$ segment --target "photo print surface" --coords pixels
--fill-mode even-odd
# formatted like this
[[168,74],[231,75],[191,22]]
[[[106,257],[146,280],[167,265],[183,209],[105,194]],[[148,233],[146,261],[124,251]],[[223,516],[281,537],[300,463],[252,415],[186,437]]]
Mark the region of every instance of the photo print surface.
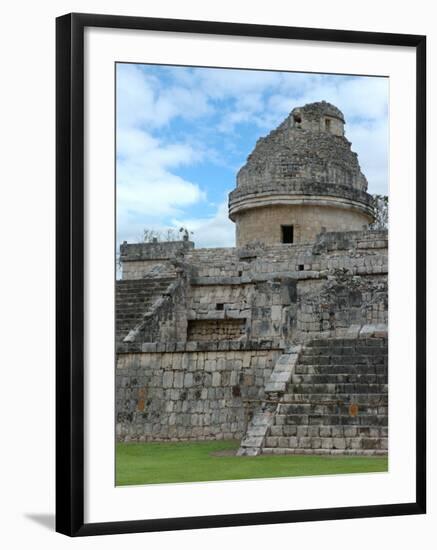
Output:
[[389,79],[383,77],[116,63],[116,293],[116,426],[116,485],[133,485],[375,472],[388,470],[388,146]]

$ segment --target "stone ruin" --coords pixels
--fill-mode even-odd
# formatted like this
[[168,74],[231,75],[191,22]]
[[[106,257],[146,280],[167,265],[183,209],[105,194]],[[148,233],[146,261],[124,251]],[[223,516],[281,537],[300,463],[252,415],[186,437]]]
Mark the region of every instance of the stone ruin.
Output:
[[387,335],[388,309],[388,232],[368,229],[374,218],[373,202],[356,156],[344,134],[344,116],[330,103],[321,102],[294,109],[279,127],[258,142],[237,177],[237,188],[229,195],[229,215],[236,225],[236,248],[196,249],[189,240],[121,245],[122,279],[116,282],[116,432],[118,441],[160,441],[240,439],[239,455],[286,454],[386,455],[388,447],[388,358]]

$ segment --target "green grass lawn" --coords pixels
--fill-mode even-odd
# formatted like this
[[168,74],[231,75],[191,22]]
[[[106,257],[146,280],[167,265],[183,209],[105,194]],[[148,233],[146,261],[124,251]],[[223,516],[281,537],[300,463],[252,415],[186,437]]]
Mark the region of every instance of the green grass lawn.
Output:
[[381,472],[387,471],[388,461],[386,457],[347,457],[283,455],[264,455],[252,457],[221,456],[211,454],[238,449],[239,441],[205,441],[200,442],[150,443],[118,443],[116,450],[116,485],[136,485],[162,483],[189,482],[301,476],[354,473]]

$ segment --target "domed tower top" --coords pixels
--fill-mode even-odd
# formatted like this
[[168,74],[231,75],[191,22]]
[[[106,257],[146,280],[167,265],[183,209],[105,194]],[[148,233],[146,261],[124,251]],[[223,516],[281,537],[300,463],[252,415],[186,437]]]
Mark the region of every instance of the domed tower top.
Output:
[[367,192],[367,181],[360,168],[357,156],[351,149],[351,144],[344,136],[344,116],[338,108],[328,102],[322,101],[295,108],[285,120],[267,136],[258,140],[254,150],[249,156],[246,163],[237,174],[237,188],[229,195],[229,217],[236,222],[237,236],[237,247],[256,241],[271,244],[283,242],[287,243],[312,242],[323,229],[334,231],[358,230],[373,220],[373,199]]
[[297,107],[290,113],[295,127],[315,132],[320,131],[325,131],[338,136],[344,136],[344,126],[345,122],[343,114],[337,107],[325,101],[321,101],[305,105],[304,107]]

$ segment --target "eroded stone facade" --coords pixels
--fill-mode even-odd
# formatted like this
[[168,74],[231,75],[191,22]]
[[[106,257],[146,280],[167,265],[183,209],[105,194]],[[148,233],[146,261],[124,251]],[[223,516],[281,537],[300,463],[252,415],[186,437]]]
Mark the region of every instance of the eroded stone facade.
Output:
[[[237,187],[229,196],[229,213],[237,228],[237,247],[257,241],[272,243],[281,242],[280,225],[296,225],[293,242],[311,242],[322,229],[347,231],[360,229],[373,220],[372,198],[367,193],[367,181],[360,168],[357,156],[351,149],[351,144],[344,136],[344,117],[337,108],[325,101],[294,109],[278,127],[267,136],[258,140],[255,148],[237,175]],[[275,221],[275,211],[281,219]]]

